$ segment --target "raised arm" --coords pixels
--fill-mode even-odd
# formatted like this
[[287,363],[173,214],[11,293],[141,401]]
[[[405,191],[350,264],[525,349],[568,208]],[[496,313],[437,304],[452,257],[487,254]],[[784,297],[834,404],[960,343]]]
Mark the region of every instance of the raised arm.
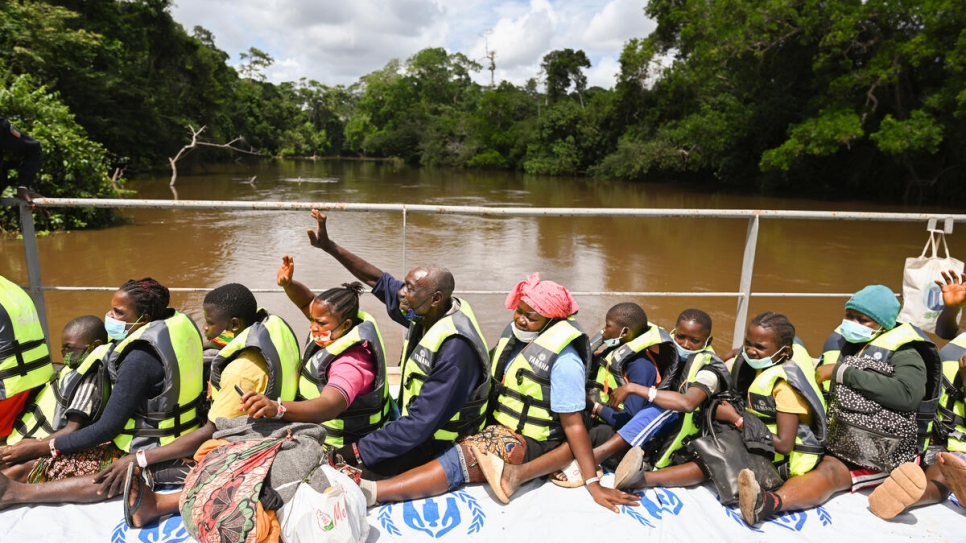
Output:
[[277,273],[277,284],[283,287],[287,296],[303,313],[307,318],[311,318],[309,309],[314,296],[310,289],[303,284],[293,279],[294,271],[294,259],[286,254],[282,259],[282,264]]
[[384,272],[356,255],[341,247],[329,238],[326,226],[326,216],[318,210],[312,210],[312,217],[317,220],[317,230],[308,230],[308,234],[311,244],[331,255],[356,278],[370,287],[374,287]]
[[936,334],[943,339],[952,340],[958,335],[964,333],[966,329],[960,328],[957,321],[957,316],[966,301],[966,272],[958,276],[954,270],[941,272],[943,281],[935,281],[942,288],[944,308],[937,319],[936,328]]

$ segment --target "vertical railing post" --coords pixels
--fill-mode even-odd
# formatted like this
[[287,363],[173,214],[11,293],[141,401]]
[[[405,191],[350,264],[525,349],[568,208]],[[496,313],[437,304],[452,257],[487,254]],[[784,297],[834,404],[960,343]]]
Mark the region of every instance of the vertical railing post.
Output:
[[50,338],[42,284],[40,263],[34,222],[30,204],[20,203],[21,232],[23,237],[29,284],[29,294],[35,305],[49,348],[50,344]]
[[748,316],[748,309],[750,302],[753,273],[759,227],[759,215],[755,214],[749,222],[746,238],[739,289],[738,305],[735,322],[733,341],[733,347],[737,348],[743,344],[744,333]]
[[403,263],[402,272],[403,276],[408,273],[407,260],[406,241],[407,235],[407,213],[406,206],[403,204],[402,211],[403,226],[402,231],[402,259]]

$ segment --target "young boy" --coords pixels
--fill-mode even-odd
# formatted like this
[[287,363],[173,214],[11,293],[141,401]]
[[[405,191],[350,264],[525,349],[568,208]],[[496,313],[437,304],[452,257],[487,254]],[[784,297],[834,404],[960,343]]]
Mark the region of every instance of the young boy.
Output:
[[61,335],[61,353],[64,358],[64,366],[57,376],[31,394],[20,417],[14,424],[14,429],[7,439],[7,447],[0,449],[0,461],[9,468],[3,472],[12,479],[24,481],[34,464],[30,461],[49,454],[49,440],[75,431],[97,420],[110,394],[110,380],[101,361],[108,350],[107,336],[103,321],[99,317],[87,315],[72,320],[64,328]]

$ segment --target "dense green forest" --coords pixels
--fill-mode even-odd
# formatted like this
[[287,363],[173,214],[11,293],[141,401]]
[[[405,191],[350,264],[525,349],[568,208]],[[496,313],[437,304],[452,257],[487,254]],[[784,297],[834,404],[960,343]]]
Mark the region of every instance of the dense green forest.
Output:
[[[620,72],[614,89],[587,88],[585,52],[568,48],[547,53],[538,72],[522,87],[505,81],[483,86],[472,79],[484,67],[460,53],[429,47],[404,60],[395,59],[347,87],[310,80],[273,84],[263,76],[274,59],[254,47],[240,53],[237,69],[209,31],[197,26],[189,32],[170,17],[171,0],[10,0],[0,4],[0,112],[44,144],[46,154],[38,191],[49,196],[113,197],[123,190],[123,175],[168,169],[168,160],[192,139],[190,128],[206,127],[200,138],[217,144],[239,139],[234,145],[267,157],[346,156],[395,157],[414,165],[521,170],[535,175],[587,175],[628,180],[703,183],[716,190],[772,191],[828,198],[865,197],[895,201],[947,203],[966,199],[966,2],[953,0],[844,0],[831,2],[808,0],[649,0],[640,15],[658,21],[656,31],[626,43],[620,57]],[[109,213],[73,212],[46,215],[46,228],[76,228],[109,223]],[[185,162],[230,160],[232,151],[208,147],[190,154]],[[11,228],[11,212],[0,209],[0,227]]]

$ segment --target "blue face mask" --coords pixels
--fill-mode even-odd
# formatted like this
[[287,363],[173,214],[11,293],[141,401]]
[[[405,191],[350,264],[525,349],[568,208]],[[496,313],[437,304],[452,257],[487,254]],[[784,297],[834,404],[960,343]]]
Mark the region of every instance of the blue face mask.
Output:
[[750,359],[748,356],[746,351],[742,350],[742,355],[746,363],[755,369],[759,370],[767,368],[780,363],[784,361],[784,356],[781,357],[777,360],[773,360],[775,355],[758,359]]
[[405,311],[400,310],[405,319],[409,321],[414,324],[419,322],[423,319],[423,315],[418,315],[411,307]]
[[681,346],[675,341],[674,344],[677,350],[679,359],[683,361],[688,359],[692,355],[700,350],[690,350],[686,349]]
[[106,314],[104,321],[105,322],[104,326],[107,333],[110,338],[119,341],[125,339],[128,333],[128,327],[137,324],[141,318],[140,316],[134,323],[130,323],[113,318]]
[[[611,348],[619,346],[621,342],[621,338],[624,334],[627,329],[626,327],[621,330],[619,337],[613,338],[603,340],[602,345],[607,348]],[[600,334],[603,335],[603,329]]]
[[846,319],[842,321],[842,324],[835,330],[839,333],[850,343],[857,344],[867,343],[873,339],[882,329],[875,330],[851,320]]

